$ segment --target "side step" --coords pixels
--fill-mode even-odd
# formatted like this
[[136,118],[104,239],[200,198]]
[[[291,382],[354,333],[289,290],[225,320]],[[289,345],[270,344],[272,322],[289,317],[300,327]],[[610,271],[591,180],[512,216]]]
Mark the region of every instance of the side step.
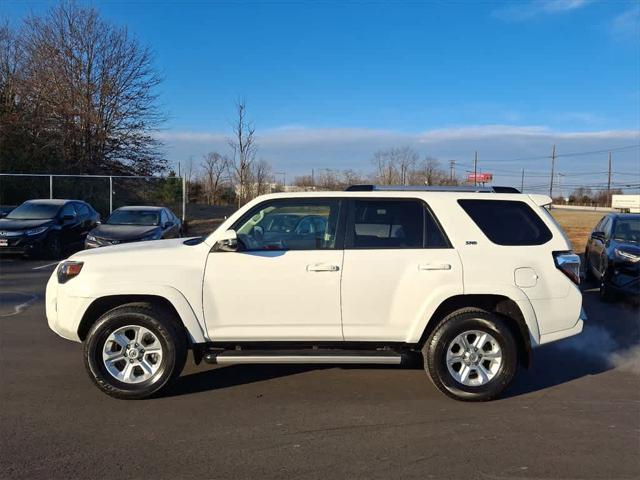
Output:
[[203,358],[205,362],[215,364],[394,364],[399,365],[402,361],[402,355],[396,352],[371,350],[353,351],[309,349],[310,350],[293,350],[289,351],[275,350],[229,350],[218,352],[206,352]]

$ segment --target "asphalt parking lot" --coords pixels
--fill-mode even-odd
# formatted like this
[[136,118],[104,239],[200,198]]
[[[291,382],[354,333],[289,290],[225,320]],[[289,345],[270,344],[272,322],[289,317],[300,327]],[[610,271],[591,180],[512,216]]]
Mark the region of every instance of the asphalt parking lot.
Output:
[[638,478],[640,467],[640,314],[630,303],[602,304],[588,288],[584,297],[589,320],[582,336],[536,350],[532,369],[521,371],[503,399],[483,404],[460,403],[441,396],[419,368],[244,366],[188,366],[176,386],[162,397],[143,401],[118,401],[99,393],[84,372],[80,345],[63,340],[48,329],[44,312],[44,286],[54,266],[50,262],[0,258],[0,478],[264,478],[593,478]]

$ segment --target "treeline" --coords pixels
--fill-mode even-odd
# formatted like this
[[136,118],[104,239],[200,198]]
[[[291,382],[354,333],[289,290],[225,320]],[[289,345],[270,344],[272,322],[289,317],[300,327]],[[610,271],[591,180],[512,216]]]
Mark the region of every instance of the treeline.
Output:
[[[238,155],[231,155],[214,152],[207,153],[199,162],[192,158],[186,162],[185,174],[189,188],[189,201],[214,205],[222,205],[238,202],[243,203],[261,194],[283,191],[309,191],[342,190],[351,185],[358,184],[401,185],[460,185],[462,180],[444,169],[439,160],[431,157],[421,157],[419,153],[410,147],[396,147],[375,152],[371,160],[374,169],[368,172],[359,172],[352,169],[331,169],[325,168],[315,169],[307,175],[296,176],[288,185],[283,173],[274,172],[269,162],[263,159],[255,160],[255,149],[249,154],[243,184],[240,183]],[[240,117],[235,129],[235,145],[241,144],[238,135],[238,126],[241,122]],[[238,107],[238,113],[245,106],[241,104]],[[236,147],[233,152],[240,151]]]
[[603,189],[594,190],[587,186],[583,186],[576,189],[570,194],[568,198],[555,198],[554,203],[566,204],[582,206],[611,207],[611,196],[624,193],[622,189],[601,190]]
[[161,80],[153,64],[153,56],[150,49],[140,44],[126,29],[103,20],[95,9],[64,2],[40,16],[31,15],[16,29],[0,24],[0,171],[17,173],[124,174],[148,175],[164,171],[168,166],[153,132],[164,121],[157,97],[156,89]]

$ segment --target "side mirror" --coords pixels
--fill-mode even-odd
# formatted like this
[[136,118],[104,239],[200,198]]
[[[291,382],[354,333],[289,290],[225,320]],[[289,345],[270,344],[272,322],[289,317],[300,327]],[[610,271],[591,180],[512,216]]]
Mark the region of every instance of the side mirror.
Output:
[[234,252],[238,250],[238,242],[237,235],[235,230],[228,230],[222,234],[222,235],[216,242],[213,248],[214,251],[227,252]]
[[605,236],[605,233],[601,231],[595,231],[591,233],[591,238],[595,239],[604,240]]
[[163,228],[169,228],[173,226],[175,224],[173,223],[174,222],[168,221],[164,223]]
[[73,220],[75,219],[75,216],[71,214],[66,214],[62,216],[62,220],[64,221]]

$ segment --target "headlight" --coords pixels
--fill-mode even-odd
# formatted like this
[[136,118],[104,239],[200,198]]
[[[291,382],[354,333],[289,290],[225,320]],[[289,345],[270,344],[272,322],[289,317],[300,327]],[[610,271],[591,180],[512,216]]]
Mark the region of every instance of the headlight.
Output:
[[78,275],[83,267],[83,262],[73,261],[63,261],[59,266],[57,272],[57,276],[59,283],[66,283],[70,279]]
[[31,236],[38,235],[47,231],[49,227],[47,226],[42,226],[44,227],[39,227],[25,231],[26,235]]
[[154,233],[141,238],[140,237],[140,241],[156,240],[160,238],[160,236],[158,233]]
[[95,237],[91,235],[87,235],[86,239],[93,242],[97,242],[96,237]]
[[640,260],[640,256],[635,255],[616,248],[614,250],[616,257],[617,257],[622,260],[631,262],[636,263]]

